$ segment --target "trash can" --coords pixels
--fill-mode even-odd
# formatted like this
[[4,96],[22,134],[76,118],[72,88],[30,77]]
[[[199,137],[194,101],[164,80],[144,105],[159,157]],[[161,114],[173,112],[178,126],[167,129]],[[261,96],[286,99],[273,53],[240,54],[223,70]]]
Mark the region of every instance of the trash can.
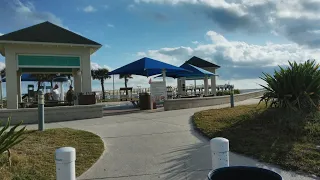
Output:
[[245,180],[282,180],[282,177],[277,173],[273,171],[261,168],[256,167],[236,166],[231,166],[233,167],[218,168],[220,169],[212,170],[208,175],[208,180],[240,180],[238,179]]
[[139,100],[140,110],[147,110],[151,109],[151,97],[149,93],[139,93]]

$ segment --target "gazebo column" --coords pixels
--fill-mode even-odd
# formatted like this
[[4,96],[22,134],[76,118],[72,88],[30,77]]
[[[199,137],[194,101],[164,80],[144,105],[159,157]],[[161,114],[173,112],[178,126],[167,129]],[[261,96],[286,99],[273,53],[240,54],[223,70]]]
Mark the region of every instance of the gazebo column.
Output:
[[211,94],[214,94],[216,97],[216,76],[211,76]]
[[207,96],[208,94],[208,89],[209,91],[208,86],[208,78],[206,75],[204,78],[204,95]]
[[8,49],[10,49],[11,48],[7,48],[5,51],[5,55],[6,71],[6,92],[7,108],[10,109],[18,109],[18,89],[17,84],[18,86],[17,79],[17,62],[15,54],[16,53]]
[[[81,76],[79,75],[80,71],[79,69],[73,69],[72,76],[73,74],[74,84],[74,91],[77,96],[78,94],[78,93],[82,92],[82,87]],[[75,104],[78,104],[78,102],[76,99]]]
[[17,71],[17,87],[18,95],[17,93],[18,97],[18,103],[21,103],[22,102],[22,98],[20,97],[22,97],[21,86],[21,74],[22,76],[21,72]]
[[181,95],[181,91],[182,93],[181,88],[181,82],[180,78],[177,78],[177,86],[178,92],[176,92],[180,95]]
[[91,67],[90,56],[90,52],[87,53],[83,55],[82,56],[81,61],[81,65],[82,87],[82,91],[85,92],[92,92],[91,75]]

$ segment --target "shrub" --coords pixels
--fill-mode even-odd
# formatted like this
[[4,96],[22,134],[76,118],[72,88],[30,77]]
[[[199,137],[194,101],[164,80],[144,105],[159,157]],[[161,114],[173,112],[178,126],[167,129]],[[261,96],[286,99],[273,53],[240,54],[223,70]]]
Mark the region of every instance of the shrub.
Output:
[[8,156],[9,162],[11,165],[10,158],[10,148],[24,140],[26,138],[21,137],[26,131],[26,127],[24,127],[17,131],[16,130],[22,123],[23,121],[13,127],[10,128],[10,130],[8,130],[10,126],[10,124],[11,118],[8,118],[8,120],[5,126],[1,128],[0,133],[0,154],[1,154],[7,151],[8,152]]
[[312,111],[317,110],[319,104],[320,94],[320,77],[319,64],[316,64],[314,60],[310,60],[299,64],[295,62],[289,62],[289,67],[285,68],[280,67],[280,70],[275,70],[273,75],[263,73],[264,76],[260,78],[265,81],[267,85],[261,85],[266,91],[259,102],[264,101],[268,104],[273,107],[293,109],[293,110]]

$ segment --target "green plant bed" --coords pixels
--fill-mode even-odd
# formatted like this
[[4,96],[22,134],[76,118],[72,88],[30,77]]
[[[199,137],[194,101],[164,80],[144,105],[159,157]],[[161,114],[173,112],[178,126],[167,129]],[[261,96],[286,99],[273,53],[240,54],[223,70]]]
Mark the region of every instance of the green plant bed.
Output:
[[42,180],[54,180],[56,171],[54,157],[55,150],[60,147],[70,146],[76,148],[76,174],[79,176],[94,164],[98,159],[104,150],[104,144],[100,137],[92,133],[86,131],[63,128],[59,129],[50,129],[43,132],[33,132],[22,136],[28,136],[25,140],[11,148],[11,160],[12,164],[10,168],[6,154],[0,155],[0,179],[10,179],[29,180],[33,179]]
[[199,112],[194,114],[193,122],[197,130],[201,131],[205,135],[210,138],[219,137],[224,137],[230,140],[230,147],[231,151],[247,155],[267,163],[276,164],[283,168],[295,171],[299,171],[320,176],[320,150],[316,148],[320,143],[320,113],[318,112],[312,115],[308,115],[290,112],[280,109],[271,108],[267,109],[264,105],[251,105],[249,106],[238,106],[234,108],[215,109]]

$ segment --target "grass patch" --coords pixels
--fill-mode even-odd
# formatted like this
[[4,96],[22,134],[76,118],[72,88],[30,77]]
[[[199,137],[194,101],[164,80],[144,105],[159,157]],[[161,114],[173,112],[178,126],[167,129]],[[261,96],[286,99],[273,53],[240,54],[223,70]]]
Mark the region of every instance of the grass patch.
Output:
[[263,105],[250,105],[248,106],[238,106],[234,108],[214,109],[195,113],[193,120],[197,129],[210,138],[219,137],[224,137],[230,140],[230,147],[231,151],[247,155],[268,163],[276,164],[287,170],[299,171],[320,176],[320,151],[315,147],[320,144],[320,112],[310,115],[288,112],[278,109],[268,109]]
[[38,131],[28,134],[26,139],[21,143],[15,146],[11,149],[12,155],[12,166],[8,167],[7,154],[0,155],[0,179],[7,180],[49,180],[55,180],[55,167],[54,154],[56,149],[60,147],[69,146],[76,148],[76,174],[79,176],[94,164],[103,152],[104,148],[104,144],[100,137],[90,132],[65,128],[59,129],[49,129],[43,132],[38,132]]

